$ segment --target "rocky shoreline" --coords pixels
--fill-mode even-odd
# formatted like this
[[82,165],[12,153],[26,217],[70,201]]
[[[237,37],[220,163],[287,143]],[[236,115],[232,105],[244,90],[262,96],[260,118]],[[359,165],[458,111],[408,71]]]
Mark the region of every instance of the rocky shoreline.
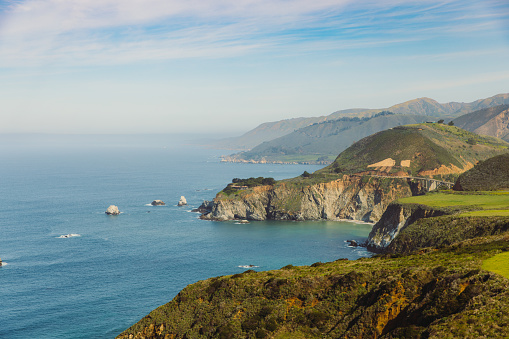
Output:
[[282,183],[274,186],[259,186],[232,196],[219,193],[213,201],[204,203],[198,210],[202,213],[201,219],[223,221],[232,220],[294,220],[298,221],[309,220],[356,220],[374,223],[380,220],[385,210],[393,200],[402,197],[412,196],[412,188],[406,180],[400,179],[389,179],[390,184],[387,183],[387,179],[375,178],[363,179],[362,177],[345,175],[339,179],[329,182],[300,186]]

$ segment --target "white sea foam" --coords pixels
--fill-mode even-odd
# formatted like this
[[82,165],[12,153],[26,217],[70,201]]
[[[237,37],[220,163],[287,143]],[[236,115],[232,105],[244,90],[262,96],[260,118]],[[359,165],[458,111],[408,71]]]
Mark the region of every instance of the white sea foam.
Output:
[[250,265],[240,265],[237,267],[242,268],[257,268],[260,266]]
[[58,237],[56,238],[66,238],[75,237],[79,237],[82,235],[78,234],[64,234],[66,235],[61,235]]

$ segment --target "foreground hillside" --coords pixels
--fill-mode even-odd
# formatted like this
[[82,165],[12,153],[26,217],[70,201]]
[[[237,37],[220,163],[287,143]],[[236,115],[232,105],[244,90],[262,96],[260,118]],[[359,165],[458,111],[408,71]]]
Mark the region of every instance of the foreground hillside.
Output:
[[442,338],[499,338],[509,336],[509,279],[481,269],[483,261],[509,249],[509,233],[504,233],[496,236],[482,237],[462,242],[439,250],[426,250],[404,257],[381,256],[353,261],[343,260],[324,264],[318,263],[308,267],[286,267],[277,271],[260,272],[248,271],[242,274],[209,279],[188,286],[170,302],[158,308],[121,334],[119,338]]
[[[507,151],[509,144],[499,139],[479,136],[456,127],[439,124],[418,124],[416,125],[402,126],[374,134],[357,142],[339,155],[333,164],[312,174],[304,174],[300,177],[280,181],[274,184],[235,190],[235,184],[230,185],[228,189],[218,193],[214,201],[208,204],[203,219],[222,220],[240,219],[263,220],[267,219],[282,220],[350,219],[377,222],[391,201],[404,197],[419,194],[423,188],[423,181],[412,179],[407,177],[433,177],[452,181],[461,173],[473,167],[476,162]],[[468,140],[474,140],[476,144],[471,144]]]

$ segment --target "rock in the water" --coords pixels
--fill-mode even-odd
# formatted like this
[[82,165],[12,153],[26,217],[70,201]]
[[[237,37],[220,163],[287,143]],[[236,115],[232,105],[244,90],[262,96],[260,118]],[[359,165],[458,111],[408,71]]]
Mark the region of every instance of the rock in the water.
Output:
[[2,261],[0,257],[0,266],[2,266]]
[[166,205],[165,204],[162,200],[154,200],[151,204],[151,205],[156,206]]
[[106,211],[105,213],[109,215],[119,215],[120,213],[120,212],[117,206],[113,205],[110,205]]
[[182,206],[187,205],[187,202],[185,197],[183,196],[181,196],[179,201],[177,205],[178,206]]
[[348,244],[348,246],[355,247],[356,247],[360,245],[356,242],[358,241],[352,240],[346,240]]

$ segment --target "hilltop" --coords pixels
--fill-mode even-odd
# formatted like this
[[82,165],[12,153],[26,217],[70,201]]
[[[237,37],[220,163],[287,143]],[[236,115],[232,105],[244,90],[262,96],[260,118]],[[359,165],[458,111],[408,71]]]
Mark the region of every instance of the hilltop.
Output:
[[427,123],[395,127],[391,129],[374,134],[359,141],[340,154],[331,165],[316,172],[321,173],[333,172],[351,174],[377,172],[386,175],[413,176],[418,177],[453,177],[471,168],[479,161],[507,151],[508,143],[495,137],[481,136],[454,126],[435,123]]
[[492,97],[484,99],[480,99],[469,103],[451,102],[442,104],[430,98],[420,98],[411,100],[385,108],[374,109],[356,108],[337,111],[325,116],[296,118],[264,123],[242,135],[237,137],[220,140],[213,143],[213,147],[220,148],[238,150],[248,150],[266,141],[270,141],[316,123],[335,120],[343,118],[363,118],[370,117],[383,111],[389,111],[397,114],[412,115],[423,115],[432,117],[451,118],[481,109],[505,104],[509,104],[509,94],[499,94]]

